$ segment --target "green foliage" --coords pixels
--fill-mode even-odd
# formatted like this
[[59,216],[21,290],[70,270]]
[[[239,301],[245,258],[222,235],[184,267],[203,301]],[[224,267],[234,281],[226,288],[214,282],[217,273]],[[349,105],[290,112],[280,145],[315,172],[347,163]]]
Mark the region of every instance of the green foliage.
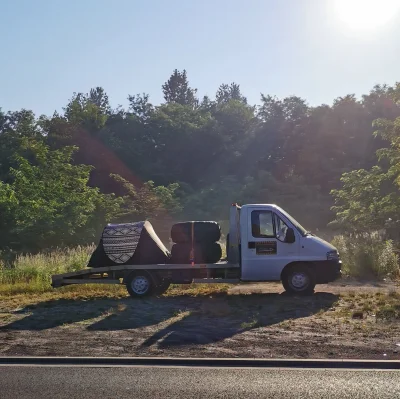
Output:
[[[332,216],[329,210],[330,200],[328,196],[319,194],[317,188],[306,185],[303,179],[294,176],[283,182],[276,179],[270,172],[260,171],[254,176],[248,176],[240,180],[234,176],[226,176],[219,182],[199,191],[185,194],[184,209],[188,211],[187,218],[204,219],[209,218],[219,220],[227,219],[229,205],[234,202],[241,203],[275,203],[287,210],[296,218],[309,229],[324,228]],[[319,217],[317,221],[315,217],[316,213]]]
[[186,70],[184,70],[181,72],[175,69],[169,79],[162,87],[163,92],[165,101],[168,103],[174,102],[183,105],[188,105],[193,107],[197,105],[198,100],[195,96],[198,89],[193,89],[189,87]]
[[374,278],[381,278],[389,275],[397,278],[400,272],[399,265],[399,257],[391,240],[384,240],[377,232],[368,234],[370,233],[357,234],[350,236],[339,235],[334,238],[332,243],[338,250],[343,263],[343,272],[348,275],[357,277]]
[[35,250],[58,245],[69,245],[76,244],[82,240],[93,240],[98,232],[99,227],[116,214],[122,202],[113,195],[101,194],[97,188],[89,187],[88,183],[91,167],[86,165],[75,165],[71,164],[74,147],[65,147],[59,150],[52,150],[41,142],[26,139],[24,143],[24,148],[30,151],[32,160],[16,154],[18,168],[11,168],[12,183],[0,183],[0,213],[7,217],[2,226],[0,239],[2,248],[9,247],[21,250],[31,249]]
[[56,248],[49,252],[42,252],[35,254],[18,255],[10,268],[3,265],[0,269],[0,284],[14,284],[18,282],[30,283],[31,282],[38,282],[48,284],[51,282],[51,275],[77,271],[85,267],[95,247],[94,245],[80,246],[69,249]]
[[336,218],[335,223],[347,231],[356,231],[360,232],[380,229],[385,226],[385,221],[394,216],[398,212],[400,203],[398,197],[394,192],[384,195],[383,192],[390,183],[390,178],[387,173],[384,173],[380,167],[376,166],[369,171],[363,170],[358,170],[343,174],[341,179],[342,187],[340,190],[332,190],[332,194],[335,198],[336,205],[331,208],[336,214]]
[[74,125],[80,125],[92,132],[102,128],[105,124],[107,120],[107,114],[109,110],[108,98],[103,89],[99,87],[95,89],[92,89],[89,95],[86,95],[82,93],[75,93],[70,101],[64,110],[66,119]]
[[381,161],[381,166],[374,166],[369,171],[362,169],[343,174],[341,178],[342,185],[341,189],[331,191],[335,199],[335,206],[331,209],[337,214],[334,223],[347,230],[359,232],[385,228],[388,222],[400,220],[400,116],[393,121],[379,119],[375,123],[377,130],[376,135],[380,135],[384,140],[389,141],[389,147],[377,151],[377,161]]
[[176,192],[179,187],[179,184],[173,183],[167,186],[155,186],[153,181],[148,181],[138,188],[118,175],[112,175],[113,178],[122,184],[126,191],[126,195],[123,197],[124,201],[120,217],[138,219],[155,218],[164,216],[166,214],[171,215],[175,214],[181,210],[181,206],[177,197]]
[[[43,248],[94,241],[105,223],[149,218],[153,220],[173,218],[226,219],[229,205],[233,202],[252,203],[278,203],[311,229],[323,229],[332,217],[330,210],[333,200],[329,193],[333,190],[335,223],[340,229],[355,232],[383,228],[397,242],[400,236],[397,222],[400,218],[398,194],[399,170],[399,86],[376,86],[360,100],[351,94],[335,99],[332,105],[309,106],[305,99],[293,95],[281,99],[268,94],[262,95],[260,106],[249,105],[238,83],[221,84],[214,96],[206,96],[199,102],[196,89],[190,87],[186,71],[175,70],[162,87],[165,103],[153,106],[148,94],[128,95],[129,107],[112,109],[104,88],[97,87],[86,93],[74,93],[61,114],[36,119],[32,111],[0,112],[0,212],[1,249],[10,248],[15,251],[36,251]],[[377,118],[376,127],[380,133],[374,137],[372,123]]]
[[234,100],[242,102],[246,104],[247,103],[247,99],[242,94],[240,89],[240,85],[237,84],[233,82],[229,85],[225,84],[220,85],[216,94],[216,100],[217,104],[226,103],[227,103],[231,100]]
[[47,252],[42,252],[35,254],[26,254],[17,256],[11,265],[7,267],[2,262],[0,257],[0,295],[10,291],[10,293],[41,292],[51,291],[51,275],[76,271],[80,270],[86,266],[91,255],[96,247],[93,244],[87,246],[78,246],[74,248],[56,248]]

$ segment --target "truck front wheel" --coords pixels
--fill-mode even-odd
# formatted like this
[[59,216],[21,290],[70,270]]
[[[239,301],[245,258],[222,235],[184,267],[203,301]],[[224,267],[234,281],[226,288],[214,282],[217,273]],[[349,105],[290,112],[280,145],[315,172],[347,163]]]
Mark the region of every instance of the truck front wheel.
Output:
[[301,295],[309,295],[313,294],[316,283],[314,274],[309,266],[300,264],[291,267],[283,273],[282,280],[283,286],[287,293]]
[[152,294],[154,289],[154,283],[152,277],[148,272],[140,271],[135,273],[131,273],[126,279],[125,283],[127,288],[128,293],[133,297],[141,297],[148,296]]

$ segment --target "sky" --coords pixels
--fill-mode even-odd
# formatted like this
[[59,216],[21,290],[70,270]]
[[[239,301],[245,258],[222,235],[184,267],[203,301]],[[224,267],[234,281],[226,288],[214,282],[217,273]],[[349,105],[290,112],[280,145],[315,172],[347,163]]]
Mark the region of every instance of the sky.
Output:
[[112,106],[127,105],[128,94],[147,92],[153,105],[163,101],[161,86],[167,80],[174,69],[186,69],[191,86],[198,89],[198,96],[208,95],[212,98],[221,83],[237,82],[250,104],[260,103],[260,93],[279,96],[297,95],[305,98],[312,107],[323,103],[331,104],[334,98],[352,93],[360,97],[378,83],[393,84],[400,79],[400,0],[267,0],[67,0],[0,0],[0,107],[4,110],[32,109],[36,114],[50,115],[56,110],[60,112],[75,92],[87,92],[93,87],[102,86],[109,95]]

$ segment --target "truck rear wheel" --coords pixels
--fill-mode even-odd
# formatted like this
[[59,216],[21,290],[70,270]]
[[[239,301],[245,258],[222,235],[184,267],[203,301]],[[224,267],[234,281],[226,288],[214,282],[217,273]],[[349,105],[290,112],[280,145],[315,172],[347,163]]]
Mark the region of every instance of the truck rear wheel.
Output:
[[154,290],[154,283],[152,278],[150,274],[144,271],[140,271],[135,273],[131,273],[127,278],[125,282],[127,289],[128,293],[133,297],[141,297],[148,296],[152,294]]
[[161,295],[165,293],[168,289],[170,285],[170,281],[168,280],[163,279],[155,288],[154,290],[156,295]]
[[282,277],[282,282],[283,286],[287,293],[296,295],[312,295],[316,284],[314,274],[309,266],[300,264],[291,267],[286,271],[284,273]]

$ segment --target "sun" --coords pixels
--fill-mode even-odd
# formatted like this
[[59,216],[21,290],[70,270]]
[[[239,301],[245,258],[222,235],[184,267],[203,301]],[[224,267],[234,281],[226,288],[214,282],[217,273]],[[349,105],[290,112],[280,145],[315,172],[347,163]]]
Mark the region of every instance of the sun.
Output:
[[371,30],[383,26],[396,16],[396,15],[400,9],[400,0],[335,0],[335,11],[338,18],[346,25],[350,28],[356,30]]

